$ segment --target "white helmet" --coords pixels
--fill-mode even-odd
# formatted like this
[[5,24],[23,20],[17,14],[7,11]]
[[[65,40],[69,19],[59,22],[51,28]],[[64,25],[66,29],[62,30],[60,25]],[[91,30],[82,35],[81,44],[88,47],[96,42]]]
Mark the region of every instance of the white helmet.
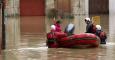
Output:
[[85,21],[91,21],[90,18],[85,18]]
[[97,30],[101,30],[101,26],[100,25],[96,25]]
[[51,29],[55,30],[56,28],[56,26],[55,25],[51,25]]

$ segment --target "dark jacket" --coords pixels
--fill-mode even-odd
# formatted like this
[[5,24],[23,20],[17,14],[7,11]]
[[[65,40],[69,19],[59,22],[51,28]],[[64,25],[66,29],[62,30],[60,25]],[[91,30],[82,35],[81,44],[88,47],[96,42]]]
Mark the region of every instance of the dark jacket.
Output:
[[90,23],[88,25],[87,23],[86,29],[86,33],[95,33],[96,32],[96,28],[95,28],[94,24]]

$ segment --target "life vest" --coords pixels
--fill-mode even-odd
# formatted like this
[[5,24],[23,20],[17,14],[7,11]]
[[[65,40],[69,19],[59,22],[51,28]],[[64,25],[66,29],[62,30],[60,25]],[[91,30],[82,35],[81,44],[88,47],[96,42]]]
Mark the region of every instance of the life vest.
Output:
[[54,24],[56,27],[55,31],[56,29],[56,32],[61,32],[62,31],[61,28],[60,24],[56,24],[58,23]]

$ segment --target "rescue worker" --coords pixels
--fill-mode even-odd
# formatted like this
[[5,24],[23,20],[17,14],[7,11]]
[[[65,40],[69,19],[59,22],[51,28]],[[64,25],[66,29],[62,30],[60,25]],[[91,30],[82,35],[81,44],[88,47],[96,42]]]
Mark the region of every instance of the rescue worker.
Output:
[[54,17],[53,22],[55,26],[55,31],[57,32],[61,32],[62,31],[61,27],[60,23],[61,25],[61,19],[60,21],[61,17],[57,17],[60,19],[56,21]]
[[91,18],[85,18],[85,23],[87,24],[86,29],[86,33],[93,33],[93,35],[96,31],[96,26],[94,25],[90,19]]
[[54,24],[56,28],[55,29],[56,32],[61,32],[62,31],[61,28],[61,24],[60,26],[61,22],[59,19],[58,22],[57,20],[55,24]]
[[67,25],[64,32],[67,33],[68,36],[73,35],[74,30],[75,28],[74,24],[71,23]]
[[55,34],[56,30],[56,26],[55,25],[51,25],[50,28],[51,28],[51,32],[49,33],[47,33],[47,42],[46,40],[47,44],[45,44],[49,47],[47,48],[57,48],[58,47],[58,43],[57,43]]
[[55,32],[56,30],[56,26],[55,25],[51,25],[51,32]]
[[96,25],[96,34],[100,39],[101,40],[100,43],[102,44],[106,44],[106,41],[107,37],[105,32],[103,31],[102,30],[100,25]]
[[58,46],[57,39],[56,41],[57,38],[55,34],[57,32],[61,32],[61,28],[60,24],[61,24],[60,20],[56,21],[54,17],[53,23],[55,23],[49,27],[51,27],[51,32],[47,34],[47,40],[48,38],[47,42],[47,46],[50,48],[57,48]]

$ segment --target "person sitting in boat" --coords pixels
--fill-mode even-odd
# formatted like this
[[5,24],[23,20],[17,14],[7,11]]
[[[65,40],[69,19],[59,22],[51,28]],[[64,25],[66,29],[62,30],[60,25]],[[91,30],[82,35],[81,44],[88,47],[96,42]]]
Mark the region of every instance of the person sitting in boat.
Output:
[[102,44],[106,44],[106,41],[107,37],[105,32],[103,31],[102,30],[100,25],[96,25],[96,34],[100,39],[101,40],[100,43]]
[[86,29],[86,33],[93,33],[93,35],[96,31],[96,26],[94,25],[90,19],[91,18],[85,18],[85,23],[87,24]]
[[57,23],[53,24],[56,26],[56,30],[55,28],[56,32],[61,32],[62,31],[61,27],[60,23],[61,25],[61,21],[59,20],[55,22]]
[[54,25],[49,26],[51,27],[51,32],[56,32],[56,26]]
[[68,36],[73,35],[74,30],[75,28],[74,24],[70,23],[66,26],[66,27],[64,32],[67,33]]
[[59,20],[56,21],[54,17],[53,23],[54,21],[55,29],[56,32],[61,32],[62,31],[61,27],[60,23],[61,25],[61,21]]
[[51,32],[49,33],[47,33],[47,39],[46,44],[48,47],[49,48],[57,48],[58,47],[58,43],[57,43],[55,34],[56,30],[56,26],[55,25],[51,25],[50,28],[51,28]]

